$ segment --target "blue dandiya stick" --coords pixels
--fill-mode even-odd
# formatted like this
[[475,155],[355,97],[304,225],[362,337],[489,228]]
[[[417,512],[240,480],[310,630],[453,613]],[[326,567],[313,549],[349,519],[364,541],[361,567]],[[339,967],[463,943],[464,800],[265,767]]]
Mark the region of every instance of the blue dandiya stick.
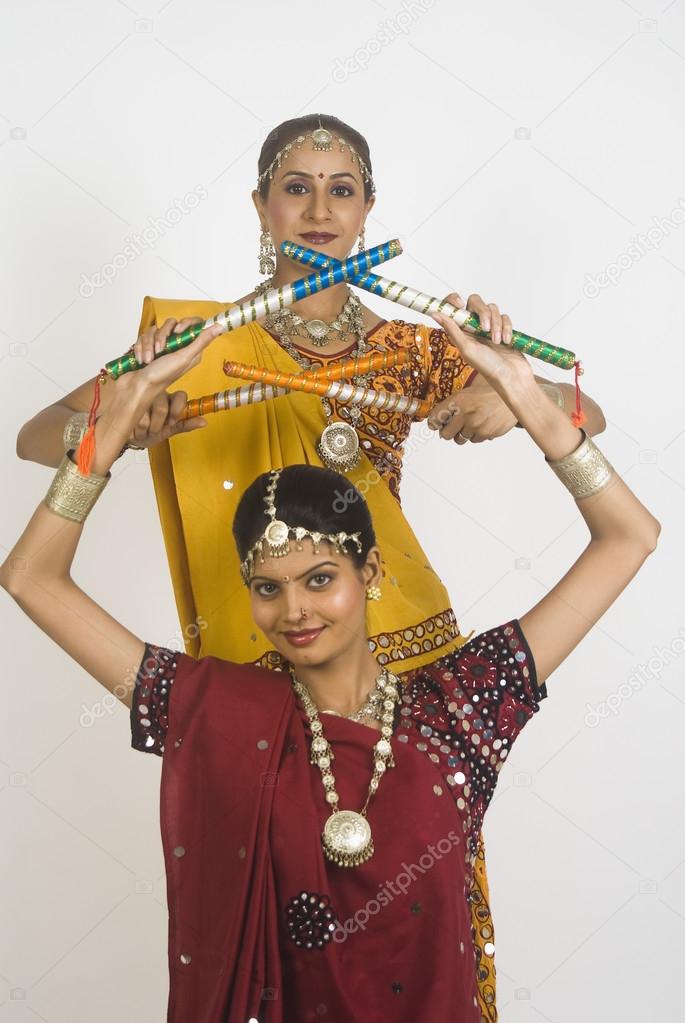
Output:
[[[349,283],[372,293],[425,314],[440,312],[454,320],[458,325],[480,338],[490,339],[490,332],[482,329],[478,315],[465,309],[459,309],[446,300],[440,300],[415,289],[364,270],[354,277],[349,279]],[[510,346],[526,354],[564,369],[572,369],[576,364],[576,357],[573,352],[538,339],[514,329]],[[335,269],[341,265],[335,258],[286,240],[280,246],[282,253],[300,263],[316,267],[321,270]]]
[[[400,254],[402,250],[399,240],[392,240],[350,257],[342,262],[335,260],[335,266],[317,267],[315,272],[304,278],[268,291],[262,295],[209,318],[203,323],[193,325],[180,333],[170,335],[163,350],[155,355],[155,359],[185,347],[195,340],[204,329],[220,323],[227,332],[238,328],[327,288],[345,281],[355,280],[375,266]],[[130,350],[124,355],[107,363],[101,373],[103,379],[116,379],[123,374],[143,368],[138,362],[134,352]]]

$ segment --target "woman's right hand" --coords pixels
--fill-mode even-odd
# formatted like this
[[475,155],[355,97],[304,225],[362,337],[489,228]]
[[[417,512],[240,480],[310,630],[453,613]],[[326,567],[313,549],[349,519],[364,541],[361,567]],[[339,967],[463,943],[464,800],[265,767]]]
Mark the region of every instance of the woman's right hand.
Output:
[[192,325],[203,322],[201,317],[184,318],[179,321],[169,318],[159,327],[152,325],[143,332],[131,348],[135,355],[139,364],[143,365],[152,361],[154,357],[164,349],[168,338],[171,333],[179,333]]
[[166,440],[175,434],[188,432],[207,426],[207,420],[203,417],[194,417],[178,421],[187,403],[187,394],[184,390],[170,393],[164,392],[156,396],[150,407],[143,415],[132,431],[127,440],[128,445],[140,448],[149,448]]
[[[188,432],[207,426],[207,420],[203,417],[195,417],[179,421],[179,417],[187,403],[188,398],[185,390],[170,393],[164,392],[157,395],[150,406],[133,429],[127,441],[130,445],[145,448],[151,447],[166,440],[175,434]],[[140,365],[146,365],[152,362],[156,355],[163,350],[170,334],[181,332],[191,325],[204,322],[200,317],[193,317],[176,321],[170,318],[160,327],[153,325],[141,334],[131,349],[135,354]]]

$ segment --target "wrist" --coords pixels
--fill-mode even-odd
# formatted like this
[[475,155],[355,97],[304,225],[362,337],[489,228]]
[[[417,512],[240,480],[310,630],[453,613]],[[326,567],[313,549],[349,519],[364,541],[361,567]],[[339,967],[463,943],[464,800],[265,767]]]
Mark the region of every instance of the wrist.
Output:
[[534,377],[529,380],[519,380],[510,390],[508,401],[509,406],[521,425],[529,434],[548,460],[556,460],[564,457],[576,449],[583,439],[583,433],[574,426],[568,416],[539,387]]
[[127,386],[123,389],[118,386],[124,381],[120,380],[112,382],[113,386],[100,406],[96,419],[95,432],[95,453],[90,472],[103,476],[127,448],[135,426],[142,416],[147,398],[145,389],[131,381],[126,381]]

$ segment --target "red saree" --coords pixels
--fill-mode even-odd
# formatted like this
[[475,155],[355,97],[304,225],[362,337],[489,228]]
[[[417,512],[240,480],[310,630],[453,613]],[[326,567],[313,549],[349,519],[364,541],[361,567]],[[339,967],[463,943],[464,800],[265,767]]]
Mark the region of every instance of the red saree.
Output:
[[[329,811],[318,770],[309,761],[311,731],[286,674],[209,657],[200,660],[148,643],[138,675],[131,712],[133,748],[162,755],[161,820],[169,911],[169,1023],[300,1023],[323,1018],[336,1023],[395,1023],[429,1019],[479,1023],[469,891],[483,817],[512,744],[547,692],[538,686],[531,654],[517,619],[475,637],[458,650],[403,677],[403,700],[397,711],[392,741],[396,765],[386,773],[368,811],[376,852],[368,862],[352,870],[331,865],[324,857],[319,838]],[[360,809],[366,797],[378,731],[347,719],[324,715],[324,728],[335,754],[334,770],[341,808]]]

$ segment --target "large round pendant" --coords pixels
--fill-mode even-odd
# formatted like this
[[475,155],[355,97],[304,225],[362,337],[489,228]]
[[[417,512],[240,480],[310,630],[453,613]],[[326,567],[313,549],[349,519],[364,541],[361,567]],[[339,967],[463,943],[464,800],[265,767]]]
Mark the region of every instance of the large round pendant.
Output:
[[324,430],[319,440],[318,451],[322,460],[329,468],[339,471],[346,471],[356,467],[360,460],[360,451],[359,438],[353,427],[346,423],[336,421],[328,425]]
[[322,843],[325,854],[330,861],[340,866],[351,867],[361,865],[373,856],[374,850],[370,826],[366,818],[355,811],[343,810],[332,814],[326,822],[322,836]]

